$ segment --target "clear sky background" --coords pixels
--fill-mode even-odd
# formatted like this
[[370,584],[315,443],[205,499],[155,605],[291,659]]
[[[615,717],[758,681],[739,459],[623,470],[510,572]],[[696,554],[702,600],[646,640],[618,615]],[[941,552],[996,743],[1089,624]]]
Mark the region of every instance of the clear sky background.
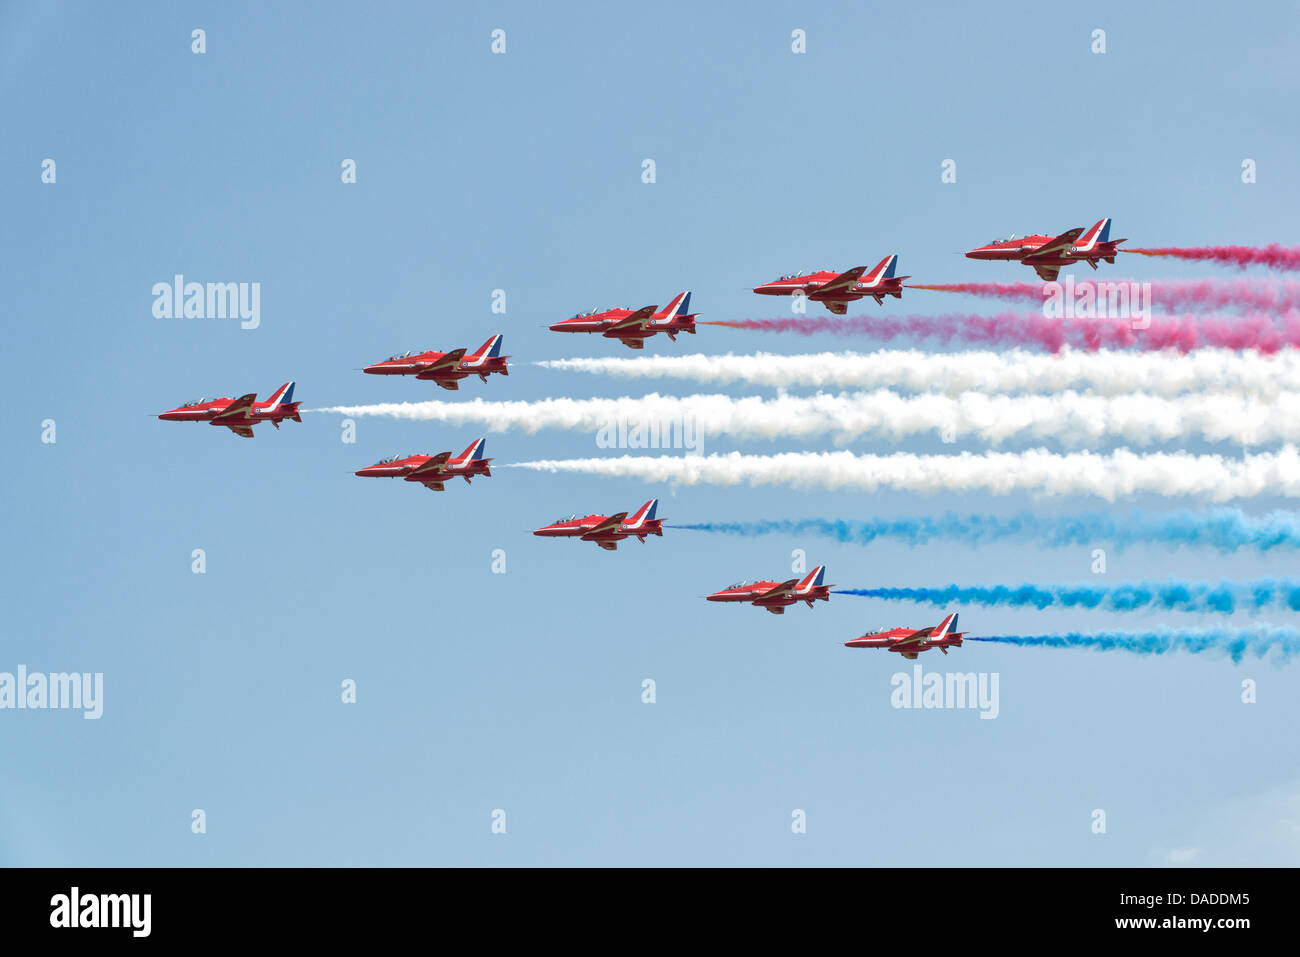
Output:
[[[437,496],[403,483],[355,479],[351,472],[391,453],[460,451],[478,434],[435,424],[363,419],[346,445],[336,416],[316,414],[251,440],[153,417],[193,396],[268,393],[292,377],[305,407],[450,397],[426,383],[366,377],[355,370],[399,350],[472,346],[501,331],[513,371],[457,394],[506,399],[698,391],[695,383],[629,383],[535,368],[535,359],[630,354],[615,341],[550,333],[544,326],[591,305],[662,302],[685,288],[706,320],[783,315],[787,307],[748,290],[795,268],[873,264],[892,251],[917,282],[1032,279],[1025,266],[967,261],[960,252],[1010,232],[1057,232],[1107,216],[1134,245],[1293,242],[1299,208],[1295,7],[1285,4],[850,4],[846,3],[434,4],[42,3],[0,3],[0,100],[5,388],[1,670],[103,671],[105,714],[0,711],[0,863],[12,865],[596,865],[619,864],[1008,865],[1293,864],[1300,860],[1297,670],[1260,662],[970,645],[924,666],[1000,673],[1001,713],[893,710],[888,696],[898,657],[841,647],[872,625],[935,623],[939,610],[841,596],[782,616],[701,599],[738,578],[787,578],[795,548],[842,586],[1094,581],[1089,548],[840,546],[822,539],[716,537],[681,531],[612,552],[528,534],[561,514],[630,510],[655,495],[668,522],[966,512],[1067,514],[1107,507],[1097,500],[673,487],[508,469]],[[1295,573],[1294,556],[1137,548],[1109,552],[1108,582],[1167,577],[1244,578]],[[151,287],[178,272],[192,280],[261,282],[262,324],[153,318]],[[1197,616],[965,608],[961,624],[975,635],[1208,624]],[[646,353],[843,350],[845,343],[703,327],[697,337],[650,343]],[[590,434],[488,434],[497,463],[601,454]],[[1217,268],[1127,258],[1111,276],[1227,275]],[[885,313],[1002,308],[914,290]],[[857,451],[955,451],[920,441],[855,443]],[[815,443],[754,442],[742,451],[802,450]],[[1240,703],[1242,679],[1258,681],[1258,704]],[[1089,52],[1093,29],[1107,30],[1107,54]],[[44,158],[57,160],[57,185],[40,183]],[[1258,183],[1240,182],[1242,159],[1258,162]],[[358,183],[339,182],[343,159],[357,161]],[[191,53],[192,29],[207,30],[207,54]],[[490,53],[492,29],[506,30],[507,54]],[[207,834],[191,834],[192,809],[207,812]],[[508,834],[490,833],[495,808],[507,811]],[[807,54],[791,54],[793,29],[807,31]],[[807,811],[807,834],[791,834],[793,809]],[[1090,832],[1094,808],[1107,812],[1108,834]],[[57,443],[41,444],[42,419],[56,420]],[[507,315],[489,311],[496,288],[507,290]],[[190,573],[194,548],[206,550],[207,574]],[[642,679],[657,682],[657,704],[641,703]],[[358,703],[340,703],[345,678],[357,681]],[[642,159],[656,160],[657,183],[641,183]],[[939,181],[946,158],[957,161],[958,183]],[[492,550],[505,549],[507,573],[492,574]],[[1139,500],[1152,511],[1198,503]]]

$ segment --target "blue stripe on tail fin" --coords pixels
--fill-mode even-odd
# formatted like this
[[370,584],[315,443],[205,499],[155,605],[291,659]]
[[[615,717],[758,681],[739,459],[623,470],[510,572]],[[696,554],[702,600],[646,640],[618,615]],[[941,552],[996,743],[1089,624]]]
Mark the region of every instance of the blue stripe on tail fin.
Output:
[[295,384],[291,381],[279,387],[269,400],[272,408],[291,403]]

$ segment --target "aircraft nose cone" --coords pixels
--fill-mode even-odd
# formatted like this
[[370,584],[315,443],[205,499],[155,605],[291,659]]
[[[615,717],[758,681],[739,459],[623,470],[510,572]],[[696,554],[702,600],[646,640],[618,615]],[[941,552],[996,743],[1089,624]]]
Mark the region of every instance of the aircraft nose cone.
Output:
[[355,472],[354,474],[359,477],[368,477],[373,475],[372,467],[365,467]]
[[568,327],[568,321],[566,320],[552,324],[547,328],[551,331],[565,331]]

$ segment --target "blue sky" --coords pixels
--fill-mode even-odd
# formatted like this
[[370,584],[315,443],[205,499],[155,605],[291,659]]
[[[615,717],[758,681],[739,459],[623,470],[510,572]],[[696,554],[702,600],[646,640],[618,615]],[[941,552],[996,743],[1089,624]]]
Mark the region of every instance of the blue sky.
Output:
[[[1296,864],[1300,782],[1289,735],[1299,716],[1294,671],[1263,664],[971,645],[927,667],[1000,673],[1001,715],[893,710],[888,699],[897,658],[841,647],[871,625],[938,620],[936,610],[846,597],[782,616],[707,604],[699,597],[742,577],[784,578],[798,547],[844,586],[1090,580],[1090,548],[841,546],[817,539],[736,539],[681,532],[613,553],[527,534],[559,514],[627,510],[656,495],[669,522],[963,512],[1094,511],[1097,501],[666,486],[509,470],[440,495],[351,475],[388,453],[460,451],[477,435],[433,424],[364,419],[346,445],[336,416],[313,415],[251,441],[153,417],[195,395],[267,393],[292,377],[305,407],[444,397],[423,383],[366,378],[354,370],[399,350],[474,346],[502,331],[513,372],[458,394],[506,399],[636,394],[641,386],[536,368],[533,360],[625,352],[598,337],[559,337],[544,326],[587,306],[664,301],[686,287],[706,320],[783,314],[748,290],[793,268],[871,264],[892,251],[917,282],[1029,278],[1027,268],[964,260],[960,252],[1007,232],[1055,232],[1108,215],[1135,245],[1292,241],[1297,208],[1296,13],[1285,5],[747,4],[384,6],[138,3],[114,5],[11,2],[0,7],[0,199],[4,204],[6,448],[3,669],[104,672],[104,718],[62,712],[0,712],[9,772],[0,783],[0,863],[15,865],[1162,864]],[[1293,557],[1136,548],[1110,554],[1107,580],[1291,575]],[[195,281],[260,281],[262,324],[154,318],[150,288],[178,272]],[[966,609],[962,626],[981,634],[1205,625],[1197,616]],[[837,338],[791,340],[709,326],[689,341],[651,343],[649,352],[844,349]],[[600,454],[592,434],[488,435],[497,462]],[[1143,260],[1121,268],[1141,278],[1223,274],[1211,268]],[[999,308],[915,291],[890,311]],[[920,441],[855,443],[858,451],[940,451]],[[1259,682],[1258,704],[1239,702],[1243,678]],[[1107,810],[1108,834],[1090,833],[1092,809]],[[1107,54],[1089,53],[1093,29],[1107,30]],[[507,290],[507,315],[490,313],[492,290]],[[807,54],[791,54],[791,30],[806,30]],[[808,812],[807,834],[790,833],[794,808]],[[1240,182],[1242,159],[1258,163],[1258,183]],[[192,809],[207,812],[207,834],[191,834]],[[507,54],[489,52],[494,28],[506,30]],[[939,182],[944,159],[957,161],[958,183]],[[357,161],[358,183],[339,182],[345,158]],[[206,29],[207,53],[191,53],[192,29]],[[339,702],[345,678],[357,681],[357,704]],[[57,184],[40,182],[43,159],[57,161]],[[190,573],[194,548],[206,550],[207,574]],[[490,833],[495,808],[507,811],[507,834]],[[641,704],[642,679],[656,681],[657,703]],[[42,420],[56,420],[57,443],[40,442]],[[642,159],[655,159],[657,183],[641,183]],[[743,452],[814,447],[748,442]],[[505,549],[507,573],[492,574],[492,550]]]

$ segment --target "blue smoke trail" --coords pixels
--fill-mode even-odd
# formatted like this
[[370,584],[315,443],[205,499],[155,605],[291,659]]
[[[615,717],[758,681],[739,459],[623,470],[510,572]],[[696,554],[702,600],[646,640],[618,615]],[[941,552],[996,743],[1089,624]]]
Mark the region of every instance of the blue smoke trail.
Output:
[[1139,633],[1111,632],[1088,634],[1077,633],[1007,636],[966,637],[965,641],[982,641],[1025,646],[1068,648],[1087,648],[1104,651],[1120,650],[1142,655],[1163,655],[1177,650],[1192,654],[1212,654],[1225,655],[1238,664],[1249,654],[1261,659],[1271,658],[1276,664],[1284,664],[1300,653],[1300,632],[1285,628],[1261,628],[1241,630],[1160,631]]
[[879,539],[897,540],[913,546],[938,541],[948,544],[981,545],[1000,541],[1033,542],[1052,547],[1109,544],[1117,549],[1137,544],[1158,544],[1173,548],[1184,546],[1212,547],[1224,553],[1247,547],[1265,551],[1277,548],[1300,549],[1300,513],[1281,511],[1253,517],[1233,507],[1199,511],[1185,510],[1149,515],[1135,509],[1126,516],[1097,513],[1058,517],[1042,517],[1026,512],[1009,517],[947,513],[942,515],[862,520],[813,519],[676,525],[670,527],[750,537],[773,534],[802,535],[814,534],[848,544],[868,544]]
[[908,601],[944,607],[966,605],[1046,608],[1055,606],[1127,612],[1160,610],[1211,613],[1230,615],[1240,608],[1252,612],[1278,606],[1300,611],[1300,581],[1271,579],[1241,582],[1228,581],[1216,583],[1182,581],[1125,583],[1111,586],[1094,584],[959,586],[954,584],[938,588],[902,588],[836,589],[835,593],[893,601]]

